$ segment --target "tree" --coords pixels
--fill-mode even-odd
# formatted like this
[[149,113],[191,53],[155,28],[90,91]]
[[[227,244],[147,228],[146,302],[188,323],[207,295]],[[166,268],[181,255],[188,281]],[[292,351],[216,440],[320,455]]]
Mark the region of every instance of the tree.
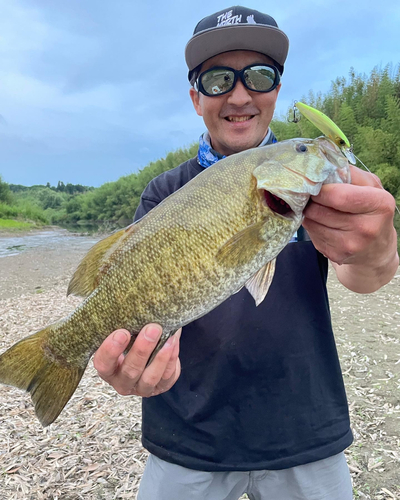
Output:
[[343,102],[340,108],[338,117],[337,124],[350,141],[352,142],[357,131],[357,124],[354,113],[353,109],[347,103]]
[[64,200],[63,195],[54,191],[50,189],[43,189],[39,194],[39,198],[43,208],[45,210],[49,208],[55,209],[59,208],[62,204]]
[[12,198],[11,192],[9,188],[8,184],[3,181],[2,180],[1,175],[0,178],[0,202],[7,204],[11,204]]
[[381,164],[377,166],[376,170],[376,174],[380,179],[385,189],[390,192],[393,196],[400,195],[400,170],[395,168],[391,165],[384,163],[386,164]]
[[393,95],[386,95],[386,105],[385,109],[386,113],[385,119],[382,120],[382,129],[392,134],[396,135],[398,140],[400,140],[400,98]]

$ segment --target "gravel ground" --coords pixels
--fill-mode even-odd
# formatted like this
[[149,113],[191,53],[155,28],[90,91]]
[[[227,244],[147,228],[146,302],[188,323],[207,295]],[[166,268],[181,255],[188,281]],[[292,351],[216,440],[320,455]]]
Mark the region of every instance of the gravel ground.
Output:
[[[0,483],[1,499],[33,499],[89,500],[134,498],[147,456],[140,442],[141,415],[139,397],[121,397],[99,379],[91,364],[75,394],[57,421],[44,430],[35,418],[29,396],[14,388],[0,386]],[[346,453],[353,480],[355,499],[400,499],[400,269],[392,282],[374,295],[357,295],[343,288],[330,272],[329,288],[334,328],[348,395],[355,441]],[[79,260],[94,240],[82,237],[76,244],[64,241],[54,248],[29,250],[14,256],[0,258],[0,352],[25,336],[68,313],[79,303],[79,298],[64,298],[68,281]]]

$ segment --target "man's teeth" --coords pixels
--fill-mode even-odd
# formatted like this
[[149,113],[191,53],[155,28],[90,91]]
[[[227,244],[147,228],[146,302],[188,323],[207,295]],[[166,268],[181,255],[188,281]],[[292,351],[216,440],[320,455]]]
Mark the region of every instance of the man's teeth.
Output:
[[252,118],[251,117],[250,115],[248,116],[229,116],[227,117],[228,121],[235,122],[241,122],[246,121]]

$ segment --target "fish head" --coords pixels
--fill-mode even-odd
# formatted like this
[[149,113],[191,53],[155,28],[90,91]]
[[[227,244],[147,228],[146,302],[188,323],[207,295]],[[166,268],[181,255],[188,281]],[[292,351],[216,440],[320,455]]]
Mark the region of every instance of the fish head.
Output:
[[300,216],[311,195],[318,195],[323,183],[345,183],[350,182],[350,170],[348,161],[338,146],[331,140],[325,137],[320,137],[316,139],[292,139],[265,147],[266,158],[253,171],[262,202],[266,210],[270,210],[286,218],[292,218]]

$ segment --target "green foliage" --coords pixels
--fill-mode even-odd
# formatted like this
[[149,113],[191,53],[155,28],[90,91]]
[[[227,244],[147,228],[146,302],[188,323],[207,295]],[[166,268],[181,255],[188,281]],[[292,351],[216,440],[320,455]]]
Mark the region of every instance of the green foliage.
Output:
[[17,217],[18,215],[18,211],[16,207],[2,202],[0,202],[0,219],[4,218]]
[[11,219],[0,219],[0,229],[11,230],[24,230],[32,228],[34,225],[31,223],[18,221]]
[[290,122],[284,122],[280,120],[272,120],[271,127],[279,141],[290,139],[296,137],[300,137],[299,133],[300,133],[298,125],[294,123]]
[[357,123],[354,111],[349,104],[343,101],[339,109],[338,118],[336,123],[348,138],[350,141],[354,141],[354,136],[357,129]]
[[65,197],[58,193],[53,191],[47,188],[42,190],[39,194],[39,199],[43,209],[45,210],[49,208],[53,208],[53,209],[61,207],[61,206],[65,200]]
[[387,163],[377,165],[375,172],[380,179],[385,189],[391,193],[394,197],[398,193],[400,193],[400,169],[395,169]]
[[393,168],[400,167],[400,158],[397,158],[398,148],[398,139],[395,135],[387,133],[380,129],[375,129],[371,126],[358,126],[354,139],[354,150],[356,153],[368,167],[371,171],[375,172],[379,164],[385,163],[389,163]]
[[[385,188],[396,198],[399,204],[400,198],[400,66],[394,69],[389,65],[382,69],[375,67],[369,76],[356,74],[353,67],[350,71],[348,79],[341,77],[332,82],[330,91],[325,95],[316,95],[312,92],[301,100],[327,114],[344,132],[354,147],[354,152],[370,170],[379,176]],[[295,137],[315,137],[322,134],[304,117],[296,124],[274,120],[271,126],[279,140]]]
[[39,207],[35,205],[30,204],[29,202],[25,202],[17,205],[9,205],[4,203],[0,203],[0,219],[7,219],[9,218],[22,219],[35,222],[41,224],[48,224],[49,220],[44,210]]
[[11,184],[8,186],[10,191],[11,200],[10,204],[0,203],[0,218],[9,217],[20,218],[32,221],[41,224],[58,223],[65,219],[65,205],[76,195],[93,190],[95,188],[80,185],[66,184],[59,182],[57,187],[52,187],[48,182],[46,186],[42,185],[27,186]]
[[[398,238],[398,248],[400,251],[400,216],[396,211],[394,219],[394,226],[397,232]],[[398,208],[400,205],[400,196],[396,199],[397,203]]]
[[9,185],[13,196],[13,204],[0,203],[0,218],[23,218],[41,223],[66,224],[86,221],[91,222],[110,222],[120,225],[127,225],[132,221],[134,214],[139,203],[141,194],[149,182],[156,176],[177,166],[197,154],[197,143],[188,148],[168,153],[165,158],[152,162],[137,173],[122,177],[116,181],[107,183],[96,189],[81,185],[65,184],[60,180],[55,188],[49,184],[28,187],[20,185]]
[[28,202],[21,202],[15,207],[18,211],[18,217],[21,217],[27,220],[33,221],[46,224],[50,222],[44,210],[40,207],[36,205],[32,204]]
[[1,175],[0,178],[0,202],[4,203],[9,204],[12,202],[12,198],[10,189],[8,184],[3,181],[2,180]]
[[383,130],[394,135],[399,134],[400,128],[400,98],[395,95],[386,95],[386,119],[382,120],[382,124],[381,125]]
[[140,197],[147,184],[156,176],[179,165],[188,159],[194,157],[197,152],[197,143],[186,149],[180,149],[174,152],[170,152],[165,158],[152,162],[137,173],[122,177],[116,181],[107,183],[94,190],[70,199],[65,205],[65,214],[60,222],[95,221],[93,222],[110,221],[117,222],[122,225],[126,225],[132,220],[137,207],[140,201]]
[[[400,64],[394,71],[390,64],[384,68],[374,68],[369,76],[358,74],[351,68],[348,79],[341,77],[332,82],[330,91],[324,96],[311,93],[306,97],[302,97],[302,101],[320,110],[330,117],[342,130],[353,145],[355,154],[359,157],[366,166],[380,178],[385,189],[394,196],[398,207],[400,207]],[[315,137],[322,134],[304,117],[296,124],[274,119],[271,125],[278,139],[282,140],[297,137]],[[400,247],[400,215],[396,212],[394,219],[394,224],[399,236],[399,249]]]
[[[343,131],[354,146],[354,152],[370,169],[380,177],[384,186],[396,199],[400,206],[400,66],[394,69],[389,65],[384,68],[374,68],[370,75],[356,74],[355,69],[351,69],[348,78],[340,77],[333,81],[329,92],[324,95],[310,91],[308,95],[300,100],[326,113]],[[26,187],[19,185],[7,185],[0,180],[0,218],[23,217],[32,220],[58,224],[82,221],[126,224],[131,221],[139,203],[141,194],[149,182],[156,176],[175,167],[197,154],[197,144],[193,144],[190,148],[182,149],[169,153],[166,157],[151,163],[138,172],[105,184],[96,189],[79,185],[65,184],[60,180],[56,186],[46,185]],[[323,134],[306,119],[302,118],[299,123],[290,123],[284,120],[273,120],[271,127],[278,139],[283,140],[295,137],[316,137]],[[400,216],[395,216],[395,223],[400,230]],[[5,199],[2,193],[8,193]]]
[[45,185],[36,185],[28,187],[23,185],[10,184],[9,186],[11,191],[14,193],[27,192],[32,192],[46,188],[56,192],[66,193],[71,195],[73,194],[82,193],[95,189],[92,187],[85,186],[78,184],[73,184],[69,183],[65,185],[62,181],[58,181],[57,187],[51,186],[49,182]]

